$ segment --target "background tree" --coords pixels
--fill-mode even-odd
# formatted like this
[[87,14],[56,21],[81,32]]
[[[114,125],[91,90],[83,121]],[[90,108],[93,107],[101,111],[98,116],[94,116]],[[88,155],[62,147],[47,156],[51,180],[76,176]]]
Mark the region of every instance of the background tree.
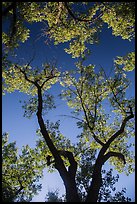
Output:
[[44,167],[41,161],[39,160],[38,153],[27,145],[22,148],[22,150],[21,154],[18,154],[18,151],[16,146],[16,142],[14,142],[8,143],[8,137],[9,137],[7,133],[4,133],[2,137],[2,198],[3,202],[30,202],[33,196],[37,194],[41,189],[42,187],[40,183],[39,184],[39,180],[43,175],[43,169]]
[[44,202],[64,202],[64,201],[63,197],[59,197],[59,195],[57,194],[59,194],[57,190],[53,191],[49,191],[46,196],[46,201]]

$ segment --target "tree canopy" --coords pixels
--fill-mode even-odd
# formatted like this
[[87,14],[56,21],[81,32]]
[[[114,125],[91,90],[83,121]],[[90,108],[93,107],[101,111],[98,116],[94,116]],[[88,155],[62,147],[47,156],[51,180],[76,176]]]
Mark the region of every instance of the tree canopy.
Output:
[[[124,197],[122,198],[124,191],[116,193],[114,197],[111,197],[111,191],[108,190],[108,186],[114,190],[111,180],[115,182],[116,178],[111,179],[112,175],[111,169],[103,178],[103,166],[108,161],[120,172],[124,172],[128,175],[134,171],[134,152],[131,150],[134,144],[131,140],[134,135],[134,98],[127,94],[130,85],[130,81],[127,77],[126,72],[134,70],[135,56],[134,52],[127,53],[127,56],[116,56],[114,63],[114,74],[108,76],[103,67],[96,71],[96,66],[92,64],[85,65],[85,61],[90,53],[89,44],[99,43],[100,40],[99,35],[102,30],[104,24],[111,28],[113,36],[121,36],[122,39],[131,41],[134,37],[135,19],[135,2],[3,2],[3,8],[2,12],[3,18],[3,59],[2,64],[3,70],[2,74],[3,80],[3,93],[18,91],[28,94],[30,97],[29,101],[25,101],[23,108],[25,109],[24,116],[29,118],[33,115],[36,116],[39,126],[37,133],[40,136],[36,143],[36,150],[31,149],[28,145],[22,149],[22,154],[17,157],[17,150],[14,142],[7,145],[7,135],[5,134],[3,138],[3,200],[14,201],[30,201],[32,197],[42,187],[37,182],[42,175],[44,167],[48,168],[50,172],[57,170],[62,178],[66,192],[66,202],[95,202],[103,200],[106,201],[129,201]],[[75,70],[67,70],[63,72],[59,71],[57,66],[51,63],[43,63],[42,67],[37,68],[31,65],[33,58],[26,64],[21,64],[9,58],[10,53],[14,54],[15,48],[19,47],[20,43],[23,43],[30,38],[28,25],[34,23],[44,23],[45,27],[43,33],[47,39],[47,43],[51,41],[56,45],[67,42],[68,47],[64,50],[74,58],[78,58],[76,65]],[[51,109],[55,108],[54,97],[46,92],[57,82],[62,88],[61,98],[65,100],[72,111],[72,117],[77,120],[77,127],[81,129],[81,134],[77,136],[79,142],[74,144],[59,131],[59,120],[55,124],[47,120],[45,121],[43,116]],[[103,198],[102,192],[105,188],[105,193]]]
[[101,30],[104,23],[107,23],[108,27],[112,27],[112,34],[116,36],[120,36],[124,39],[131,40],[135,37],[135,2],[70,2],[3,2],[3,12],[2,12],[4,21],[8,21],[9,26],[3,34],[3,42],[6,48],[13,48],[18,46],[20,42],[25,42],[29,37],[29,30],[26,23],[44,22],[45,24],[44,34],[48,38],[53,39],[55,44],[69,42],[69,48],[65,48],[65,51],[70,54],[74,57],[84,56],[88,50],[86,45],[87,43],[91,44],[99,42],[99,34]]

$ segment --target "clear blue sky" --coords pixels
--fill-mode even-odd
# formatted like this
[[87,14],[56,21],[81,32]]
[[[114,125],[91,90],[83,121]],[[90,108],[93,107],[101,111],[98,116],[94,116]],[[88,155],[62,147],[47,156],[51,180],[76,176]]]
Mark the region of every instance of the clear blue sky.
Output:
[[[30,120],[23,117],[23,110],[19,101],[27,99],[26,95],[22,93],[15,92],[10,94],[6,94],[2,99],[2,132],[8,132],[10,136],[10,142],[16,140],[19,151],[23,145],[29,145],[34,148],[35,142],[37,138],[35,132],[38,127],[37,119],[38,118],[34,117]],[[40,39],[42,24],[38,24],[30,26],[31,28],[30,39],[26,43],[21,45],[18,51],[18,56],[17,60],[19,60],[22,62],[27,62],[35,51],[36,55],[34,60],[32,63],[33,66],[41,66],[41,64],[47,61],[52,61],[54,57],[57,60],[57,66],[62,70],[75,69],[74,63],[77,59],[72,59],[70,55],[66,54],[63,49],[67,46],[67,43],[62,44],[54,47],[52,44],[48,46],[43,41],[47,38],[41,37]],[[105,25],[103,31],[100,36],[101,42],[97,45],[92,45],[90,46],[92,54],[87,60],[87,64],[95,64],[97,69],[100,65],[105,68],[105,70],[109,72],[113,64],[113,59],[117,56],[121,56],[125,55],[129,52],[134,50],[134,41],[130,42],[127,40],[122,40],[121,37],[114,37],[111,33],[111,29],[106,29]],[[60,130],[66,137],[70,138],[72,142],[76,142],[76,137],[79,133],[81,131],[77,129],[76,124],[76,120],[64,117],[60,117],[60,115],[71,113],[65,102],[56,97],[60,94],[61,89],[59,85],[57,85],[52,87],[51,92],[55,97],[55,102],[58,108],[49,112],[45,119],[49,119],[54,122],[60,119],[61,123]],[[49,175],[45,170],[45,177],[43,181],[43,189],[41,193],[33,199],[34,202],[39,201],[44,202],[47,191],[59,187],[61,193],[63,192],[64,188],[62,181],[57,173]],[[131,197],[134,201],[135,190],[134,183],[134,173],[128,177],[121,173],[118,186],[117,186],[119,191],[122,187],[127,187],[127,196]],[[135,75],[134,71],[128,74],[128,75],[132,81],[132,88],[129,94],[134,95],[134,87]]]

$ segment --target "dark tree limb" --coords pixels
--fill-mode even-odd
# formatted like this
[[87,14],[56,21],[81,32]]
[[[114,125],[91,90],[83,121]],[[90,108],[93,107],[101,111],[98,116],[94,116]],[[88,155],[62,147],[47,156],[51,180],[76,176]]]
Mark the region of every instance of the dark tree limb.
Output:
[[[27,81],[33,84],[37,87],[38,93],[38,107],[37,116],[38,120],[41,130],[43,136],[50,150],[53,155],[56,161],[57,159],[59,163],[61,163],[63,169],[66,170],[66,169],[60,156],[57,149],[56,148],[53,143],[52,140],[51,140],[44,123],[42,116],[43,103],[42,96],[42,87],[35,81],[30,80],[25,71],[25,70],[20,69],[21,72],[23,73],[24,77],[26,80]],[[44,82],[46,82],[52,78],[50,77]]]
[[[75,160],[72,152],[64,150],[58,150],[59,154],[63,156],[69,160],[70,166],[68,168],[68,172],[71,178],[75,179],[77,168],[77,162]],[[55,167],[56,169],[56,164],[55,160],[51,160],[52,158],[53,157],[49,155],[46,157],[47,163],[48,166],[53,163],[55,163]]]
[[[75,16],[71,10],[68,5],[68,2],[65,1],[64,4],[67,10],[70,15],[74,20],[83,21],[83,20]],[[85,21],[85,20],[84,19],[84,21]]]
[[104,145],[102,149],[101,149],[99,153],[99,157],[103,157],[103,156],[109,147],[112,142],[124,132],[125,127],[127,123],[130,119],[134,118],[134,113],[133,115],[132,107],[130,107],[130,115],[129,115],[126,117],[125,118],[122,122],[120,129],[112,135]]
[[102,162],[105,163],[109,158],[113,156],[116,157],[117,157],[122,160],[125,165],[126,163],[126,162],[125,158],[123,154],[118,152],[113,152],[112,151],[108,152],[108,153],[104,155]]
[[68,7],[68,2],[65,1],[64,4],[68,12],[72,18],[76,21],[85,22],[89,22],[91,24],[95,23],[93,22],[100,18],[103,14],[103,12],[102,12],[95,17],[95,18],[91,20],[87,19],[83,19],[76,16],[74,14],[71,10],[69,6]]
[[[52,79],[56,77],[59,77],[52,74],[52,70],[51,72],[51,75],[50,75],[46,77],[45,76],[46,80],[41,84],[43,85],[39,85],[38,82],[40,80],[34,80],[34,81],[29,79],[29,78],[26,73],[26,71],[20,68],[16,65],[17,68],[19,68],[20,72],[23,73],[24,76],[26,80],[34,85],[38,88],[40,87],[42,89],[45,83]],[[29,62],[26,67],[28,67],[30,63],[31,62]]]
[[119,130],[113,135],[112,136],[107,142],[106,144],[109,145],[121,134],[124,132],[124,129],[127,123],[130,119],[134,118],[134,113],[133,115],[132,107],[130,107],[130,115],[126,117],[123,121]]
[[20,72],[24,74],[25,80],[35,85],[36,86],[38,86],[38,83],[29,79],[25,71],[20,68]]

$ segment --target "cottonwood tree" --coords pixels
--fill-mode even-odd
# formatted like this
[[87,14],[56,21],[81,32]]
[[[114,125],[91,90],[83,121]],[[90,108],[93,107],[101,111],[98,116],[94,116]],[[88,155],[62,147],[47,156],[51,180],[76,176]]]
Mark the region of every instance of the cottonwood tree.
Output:
[[42,178],[43,174],[43,169],[44,167],[41,160],[39,160],[38,153],[38,152],[32,149],[27,145],[22,148],[21,153],[22,154],[18,154],[18,150],[16,146],[16,142],[8,142],[9,137],[8,133],[4,133],[2,136],[2,201],[5,202],[30,202],[33,196],[35,195],[40,191],[42,187],[40,183],[39,182],[40,178]]
[[[4,85],[4,91],[12,91],[17,90],[24,92],[33,96],[33,99],[27,107],[29,114],[36,113],[37,118],[41,133],[51,154],[52,155],[47,155],[53,157],[53,162],[48,161],[48,165],[54,162],[54,167],[59,173],[63,181],[66,191],[66,198],[67,202],[80,202],[80,199],[76,182],[76,174],[78,166],[78,162],[81,156],[84,152],[75,151],[75,147],[70,144],[67,148],[60,145],[55,142],[56,134],[52,134],[50,130],[50,126],[44,122],[43,115],[43,110],[45,101],[44,98],[44,92],[51,87],[51,85],[59,81],[66,89],[61,95],[66,99],[69,106],[74,109],[74,114],[81,114],[81,121],[77,122],[78,127],[83,128],[83,130],[79,138],[81,145],[94,150],[98,149],[91,179],[92,179],[88,187],[88,192],[84,202],[96,202],[98,199],[99,193],[102,183],[102,175],[101,173],[103,165],[109,160],[119,171],[124,171],[127,173],[133,172],[134,168],[134,157],[130,150],[131,144],[126,143],[130,137],[134,135],[134,125],[133,121],[134,115],[134,100],[125,98],[126,91],[129,85],[129,83],[123,70],[117,66],[113,77],[108,78],[102,69],[99,73],[95,73],[93,65],[84,66],[81,62],[78,62],[76,72],[78,76],[71,76],[67,71],[60,80],[60,74],[57,69],[49,64],[45,64],[42,71],[31,68],[30,64],[22,66],[16,65],[16,64],[3,73]],[[104,101],[109,103],[116,115],[117,116],[112,117],[111,126],[109,120],[109,114],[104,109],[102,105]],[[46,156],[46,151],[44,151],[44,155]],[[63,142],[63,138],[59,141]]]
[[[82,133],[79,138],[82,144],[87,146],[92,149],[98,149],[92,175],[92,180],[86,197],[84,202],[96,202],[98,198],[99,192],[102,182],[101,169],[108,159],[114,164],[119,171],[124,171],[128,173],[132,173],[134,160],[130,150],[130,145],[126,141],[133,135],[134,101],[126,98],[126,91],[129,85],[124,70],[130,71],[134,69],[134,53],[130,53],[124,57],[118,57],[115,62],[115,74],[112,78],[108,78],[103,71],[96,73],[93,65],[84,66],[78,62],[77,74],[73,77],[67,72],[64,73],[64,77],[60,80],[60,74],[56,68],[47,63],[42,70],[35,69],[30,66],[30,61],[27,65],[22,65],[8,61],[8,53],[9,49],[17,47],[20,41],[24,42],[29,36],[29,30],[23,27],[25,22],[46,22],[45,33],[47,40],[53,39],[55,44],[66,42],[70,42],[69,47],[66,52],[72,54],[72,57],[84,57],[87,52],[86,43],[94,43],[98,42],[98,35],[105,21],[112,29],[114,35],[119,35],[124,39],[132,40],[134,36],[134,22],[135,20],[134,3],[124,2],[83,3],[83,2],[29,2],[3,2],[3,11],[4,21],[6,17],[9,24],[12,18],[11,26],[8,32],[3,32],[3,42],[4,48],[3,65],[4,69],[3,74],[3,91],[13,92],[15,89],[33,96],[31,97],[29,105],[23,105],[30,111],[25,113],[29,117],[32,113],[36,113],[41,133],[49,149],[51,155],[46,155],[53,157],[52,163],[59,173],[64,183],[66,190],[66,199],[70,202],[80,202],[75,178],[80,157],[80,153],[75,155],[75,148],[61,148],[55,142],[43,119],[43,115],[44,107],[48,108],[53,98],[45,94],[45,91],[49,89],[52,85],[58,81],[67,89],[62,95],[67,101],[69,106],[73,108],[75,113],[82,115],[77,124],[82,129]],[[106,102],[110,104],[116,115],[110,119],[114,121],[109,121],[107,112],[102,105]],[[76,6],[85,6],[85,13],[81,12]],[[118,66],[124,64],[123,70]]]

